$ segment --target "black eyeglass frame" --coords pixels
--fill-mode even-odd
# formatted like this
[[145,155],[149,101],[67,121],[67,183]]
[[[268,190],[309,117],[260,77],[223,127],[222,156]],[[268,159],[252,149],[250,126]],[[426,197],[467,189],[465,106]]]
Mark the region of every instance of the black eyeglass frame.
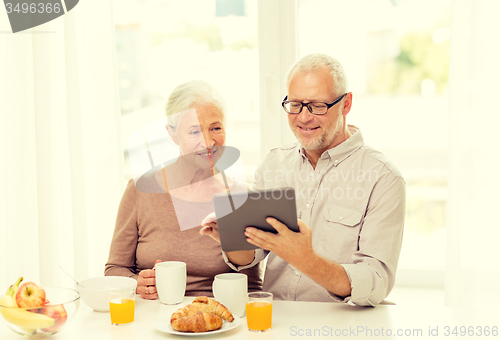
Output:
[[[294,113],[286,111],[285,104],[288,103],[292,102],[299,103],[298,101],[288,101],[287,98],[289,96],[285,96],[285,97],[282,102],[282,106],[285,111],[286,112],[290,114],[298,114],[302,111],[304,106],[306,106],[310,113],[316,115],[322,115],[326,114],[328,110],[342,100],[347,94],[346,92],[331,103],[317,102],[304,103],[300,102],[301,106],[302,105],[299,111],[299,112]],[[320,103],[325,104],[327,108],[325,112],[323,113],[313,113],[310,104],[314,104],[315,103]]]

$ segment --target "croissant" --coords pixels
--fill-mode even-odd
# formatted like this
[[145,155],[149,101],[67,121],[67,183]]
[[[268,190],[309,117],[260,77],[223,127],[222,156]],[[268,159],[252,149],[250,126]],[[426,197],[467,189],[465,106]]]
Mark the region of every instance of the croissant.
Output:
[[171,319],[172,328],[178,331],[191,332],[204,332],[218,329],[222,327],[223,319],[231,322],[235,319],[225,306],[214,300],[205,296],[199,296],[192,303],[181,308],[172,314]]
[[196,312],[198,313],[193,313],[188,316],[182,317],[175,320],[172,315],[171,325],[174,330],[185,332],[196,332],[194,333],[205,332],[215,330],[221,328],[223,322],[220,317],[210,313]]
[[193,313],[198,311],[211,313],[216,315],[227,321],[232,322],[234,318],[230,311],[222,304],[215,300],[204,296],[200,296],[193,300],[190,309]]

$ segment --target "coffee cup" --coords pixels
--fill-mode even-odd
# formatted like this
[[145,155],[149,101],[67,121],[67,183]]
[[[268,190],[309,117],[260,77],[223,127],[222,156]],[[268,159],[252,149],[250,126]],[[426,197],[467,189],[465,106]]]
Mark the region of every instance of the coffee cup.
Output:
[[243,317],[245,313],[245,307],[247,299],[247,290],[248,280],[247,275],[239,273],[223,273],[215,276],[214,281],[212,286],[215,299],[228,308],[231,313],[239,317]]
[[160,302],[164,304],[172,305],[173,304],[178,304],[182,302],[184,298],[186,287],[186,278],[187,276],[186,263],[178,261],[165,261],[167,262],[156,263],[155,268],[156,286]]

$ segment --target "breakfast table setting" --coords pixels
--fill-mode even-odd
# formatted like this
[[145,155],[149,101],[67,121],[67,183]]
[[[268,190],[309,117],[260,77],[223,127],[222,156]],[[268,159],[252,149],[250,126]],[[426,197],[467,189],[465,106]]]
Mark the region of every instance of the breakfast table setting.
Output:
[[[247,329],[246,316],[240,318],[237,326],[226,331],[215,333],[188,333],[181,335],[166,331],[171,316],[181,305],[165,305],[156,300],[145,300],[138,297],[136,307],[136,315],[133,324],[122,326],[112,326],[108,313],[95,312],[83,304],[72,324],[64,331],[55,335],[53,339],[69,339],[73,340],[86,339],[101,340],[154,339],[181,339],[184,335],[212,339],[264,340],[325,338],[399,338],[404,337],[413,338],[454,338],[453,328],[458,327],[458,334],[460,338],[460,327],[474,327],[474,337],[466,333],[467,338],[476,338],[481,326],[483,337],[488,338],[499,338],[498,332],[494,332],[494,327],[500,324],[498,313],[488,313],[487,309],[478,311],[431,306],[426,308],[422,307],[390,305],[380,305],[376,307],[361,307],[338,303],[287,301],[273,301],[272,329],[265,332],[254,332]],[[1,331],[0,339],[18,339],[21,337]],[[188,304],[194,297],[185,297],[182,304]]]
[[488,305],[487,299],[481,308],[463,307],[445,307],[443,300],[425,304],[416,304],[403,301],[391,302],[385,301],[373,307],[357,306],[349,302],[286,301],[274,299],[272,292],[248,291],[247,276],[241,273],[226,273],[215,275],[212,286],[213,297],[186,294],[186,263],[177,261],[167,261],[156,264],[156,284],[159,299],[145,299],[136,293],[138,282],[131,277],[109,276],[89,278],[75,283],[74,287],[43,287],[31,281],[21,283],[24,278],[19,278],[0,298],[0,314],[5,325],[0,327],[0,340],[31,339],[112,340],[153,339],[180,339],[187,337],[214,339],[260,340],[344,338],[369,339],[416,338],[425,339],[460,338],[499,338],[500,315],[498,306]]
[[[124,325],[112,325],[109,312],[97,312],[82,300],[70,324],[61,331],[47,338],[57,339],[86,340],[181,339],[185,336],[209,339],[248,339],[255,340],[313,338],[321,339],[336,338],[368,339],[417,338],[421,339],[462,338],[499,338],[498,329],[500,322],[498,308],[485,304],[484,308],[478,309],[445,307],[438,301],[430,306],[401,304],[391,305],[379,305],[375,307],[363,307],[340,303],[273,300],[272,305],[272,328],[264,332],[248,331],[246,315],[239,317],[235,316],[234,325],[224,325],[219,331],[200,333],[177,333],[169,327],[171,315],[180,308],[191,303],[196,297],[184,296],[181,303],[170,305],[161,303],[160,300],[148,300],[135,296],[135,318],[132,323]],[[22,336],[13,332],[4,325],[0,325],[0,340],[22,339]]]

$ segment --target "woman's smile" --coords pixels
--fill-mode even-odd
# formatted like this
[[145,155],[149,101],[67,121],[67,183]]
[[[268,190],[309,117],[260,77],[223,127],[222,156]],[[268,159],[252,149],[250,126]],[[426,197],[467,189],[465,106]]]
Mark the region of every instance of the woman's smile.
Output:
[[203,158],[209,159],[209,158],[213,157],[213,155],[218,151],[215,149],[211,149],[213,150],[199,152],[198,151],[197,156],[199,156]]

